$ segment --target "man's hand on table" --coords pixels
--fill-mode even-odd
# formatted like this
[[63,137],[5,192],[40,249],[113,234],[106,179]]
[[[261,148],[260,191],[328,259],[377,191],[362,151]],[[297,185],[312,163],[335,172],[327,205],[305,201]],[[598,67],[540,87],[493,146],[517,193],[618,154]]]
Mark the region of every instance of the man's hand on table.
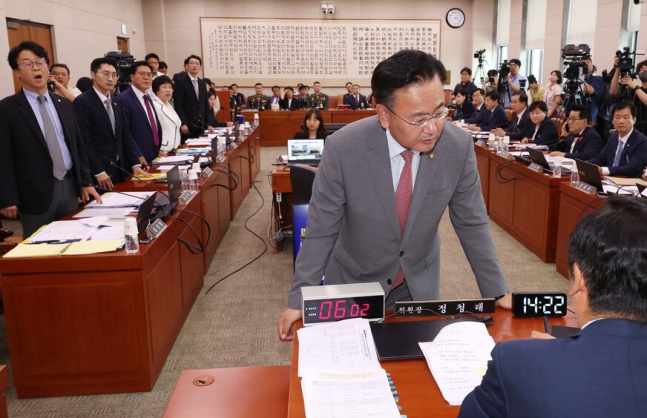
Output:
[[301,311],[288,308],[284,312],[280,319],[278,321],[278,330],[279,338],[284,341],[292,341],[294,337],[293,328],[294,322],[301,318]]
[[554,339],[557,338],[545,332],[535,331],[533,330],[531,333],[531,338],[536,339]]
[[495,302],[496,306],[506,309],[511,310],[512,308],[512,297],[511,293],[507,293],[500,299]]

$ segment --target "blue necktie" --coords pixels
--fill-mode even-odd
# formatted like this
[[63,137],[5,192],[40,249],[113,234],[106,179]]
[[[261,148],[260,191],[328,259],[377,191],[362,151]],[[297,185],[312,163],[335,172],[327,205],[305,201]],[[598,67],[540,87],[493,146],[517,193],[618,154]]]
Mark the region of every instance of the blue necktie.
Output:
[[624,145],[623,140],[622,142],[619,138],[619,144],[617,152],[613,163],[613,167],[619,166],[622,153]]

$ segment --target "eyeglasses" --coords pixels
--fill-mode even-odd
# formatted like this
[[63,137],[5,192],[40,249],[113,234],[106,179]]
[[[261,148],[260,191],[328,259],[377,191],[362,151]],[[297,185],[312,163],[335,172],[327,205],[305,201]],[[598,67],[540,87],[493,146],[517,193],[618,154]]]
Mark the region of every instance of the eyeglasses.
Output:
[[445,107],[438,113],[432,116],[428,115],[414,121],[409,121],[403,118],[397,114],[391,109],[387,106],[385,106],[388,110],[400,119],[410,125],[417,128],[421,129],[429,123],[429,121],[436,122],[444,119],[447,115],[449,111],[447,107]]
[[188,64],[190,65],[199,66],[202,64],[198,61],[190,61]]
[[582,118],[576,117],[568,117],[566,120],[567,122],[576,121],[582,120]]
[[101,71],[97,73],[100,74],[105,77],[109,79],[112,78],[117,78],[118,76],[116,72],[102,71]]
[[47,66],[47,63],[45,59],[40,59],[36,61],[24,60],[19,64],[26,68],[31,68],[35,64],[38,68],[42,68]]
[[138,72],[135,74],[145,78],[152,78],[153,74],[150,72]]

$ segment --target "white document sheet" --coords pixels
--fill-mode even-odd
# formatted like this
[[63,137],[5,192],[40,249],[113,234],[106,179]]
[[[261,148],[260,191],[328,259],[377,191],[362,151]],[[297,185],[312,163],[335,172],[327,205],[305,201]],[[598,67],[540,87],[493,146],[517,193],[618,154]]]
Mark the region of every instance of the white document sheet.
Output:
[[299,341],[299,355],[298,376],[302,377],[305,371],[309,368],[338,371],[381,369],[376,352],[373,338],[368,320],[358,318],[304,328],[297,330]]
[[152,191],[142,192],[132,192],[127,192],[121,193],[109,192],[102,195],[102,199],[103,203],[98,203],[97,201],[93,201],[87,204],[85,208],[114,208],[137,207],[142,203],[150,196],[156,192]]
[[439,332],[433,342],[421,342],[420,347],[425,356],[428,365],[446,401],[451,405],[460,405],[467,394],[480,384],[487,367],[487,363],[491,358],[490,354],[495,344],[484,324],[477,322],[459,322],[445,327]]

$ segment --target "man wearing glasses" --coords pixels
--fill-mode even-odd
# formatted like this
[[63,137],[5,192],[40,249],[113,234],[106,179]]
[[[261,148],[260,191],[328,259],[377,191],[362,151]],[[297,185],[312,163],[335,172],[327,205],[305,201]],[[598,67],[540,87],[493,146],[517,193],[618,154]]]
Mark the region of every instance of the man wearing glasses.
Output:
[[557,143],[552,147],[555,151],[551,152],[550,156],[558,156],[586,161],[598,155],[603,146],[601,137],[594,129],[589,126],[591,119],[591,113],[588,107],[584,105],[575,105],[572,109],[566,121],[568,123],[569,133],[566,139]]
[[173,93],[174,107],[182,123],[181,130],[183,144],[189,138],[196,138],[206,130],[212,131],[214,129],[206,123],[208,122],[207,114],[209,107],[206,85],[204,81],[198,77],[201,69],[201,58],[195,55],[190,55],[185,61],[187,73],[177,79]]
[[338,131],[328,138],[314,183],[308,216],[307,232],[298,256],[287,309],[278,322],[278,335],[283,340],[293,340],[293,323],[301,317],[301,286],[317,286],[325,274],[325,284],[380,282],[387,296],[386,309],[393,309],[397,300],[430,300],[439,298],[440,244],[438,228],[442,216],[448,206],[453,225],[475,274],[482,296],[496,298],[499,306],[510,308],[511,301],[489,230],[487,214],[481,192],[472,137],[454,125],[443,123],[447,112],[442,86],[446,76],[445,68],[435,57],[422,51],[402,50],[381,63],[374,69],[371,85],[376,102],[377,116],[360,120]]
[[147,161],[139,154],[129,130],[125,123],[123,107],[111,93],[114,88],[118,78],[115,62],[109,58],[104,57],[92,60],[90,73],[93,81],[93,88],[89,89],[74,101],[74,105],[80,130],[87,152],[91,173],[101,190],[112,190],[114,185],[125,180],[123,170],[132,172],[136,175],[147,175],[140,167]]
[[130,67],[131,86],[118,96],[118,101],[122,106],[127,124],[130,129],[130,133],[135,143],[137,150],[136,154],[144,158],[140,162],[147,167],[153,160],[159,156],[160,145],[162,140],[162,129],[151,98],[146,92],[152,86],[153,74],[152,69],[146,61],[136,61]]
[[47,51],[41,46],[33,42],[23,42],[8,53],[8,60],[15,76],[19,78],[23,87],[19,92],[0,101],[0,214],[13,220],[20,214],[23,227],[23,236],[28,237],[45,224],[58,220],[77,210],[79,197],[85,201],[91,195],[100,202],[100,197],[92,185],[86,153],[79,133],[72,103],[64,97],[49,93],[47,87],[49,61]]

